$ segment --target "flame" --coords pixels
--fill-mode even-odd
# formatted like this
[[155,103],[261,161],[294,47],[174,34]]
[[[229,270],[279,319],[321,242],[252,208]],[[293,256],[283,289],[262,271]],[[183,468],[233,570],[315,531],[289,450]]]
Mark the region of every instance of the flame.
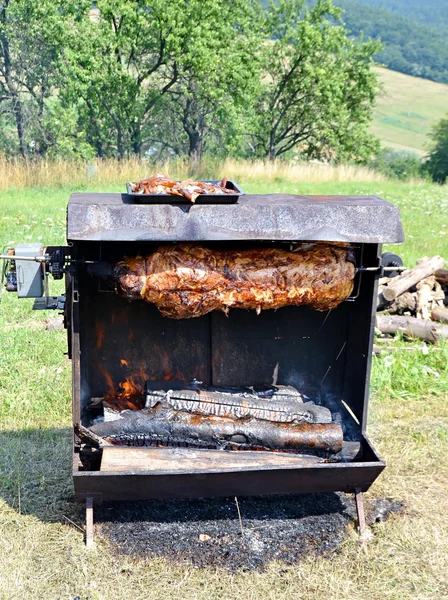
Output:
[[[145,371],[142,367],[137,371],[126,376],[125,381],[119,383],[117,387],[121,390],[116,389],[112,376],[103,365],[99,364],[98,367],[105,379],[108,390],[104,395],[104,405],[117,410],[123,410],[127,409],[134,410],[138,410],[144,407],[144,391],[145,383],[148,378]],[[120,364],[127,367],[129,362],[125,359],[120,359]]]

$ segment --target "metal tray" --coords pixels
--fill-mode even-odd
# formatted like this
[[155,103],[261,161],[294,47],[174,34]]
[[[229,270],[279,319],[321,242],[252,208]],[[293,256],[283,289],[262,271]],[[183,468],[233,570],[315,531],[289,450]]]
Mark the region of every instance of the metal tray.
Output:
[[[193,203],[183,196],[179,196],[166,194],[139,194],[131,191],[131,183],[126,184],[128,197],[133,199],[136,203],[147,204],[183,204],[192,205]],[[231,194],[201,194],[196,200],[195,204],[232,204],[238,201],[238,197],[245,194],[234,181],[228,180],[225,187],[235,192]],[[199,180],[208,183],[217,184],[222,180]]]

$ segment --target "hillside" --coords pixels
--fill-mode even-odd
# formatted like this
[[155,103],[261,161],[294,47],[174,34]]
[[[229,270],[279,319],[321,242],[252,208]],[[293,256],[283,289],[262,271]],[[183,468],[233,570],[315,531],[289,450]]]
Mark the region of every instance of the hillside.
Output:
[[382,68],[378,68],[379,78],[384,87],[378,97],[377,106],[374,112],[374,121],[371,129],[374,134],[379,137],[383,145],[389,147],[409,150],[424,154],[426,145],[428,141],[427,136],[435,122],[447,114],[448,108],[448,85],[438,83],[406,75]]
[[[446,41],[446,27],[424,24],[413,18],[413,14],[410,6],[406,17],[386,9],[367,5],[366,1],[380,3],[380,0],[356,0],[334,0],[334,4],[338,5],[344,10],[343,19],[348,30],[352,35],[381,40],[384,45],[383,51],[376,55],[376,60],[389,68],[403,73],[444,83],[448,83],[448,45]],[[444,18],[441,12],[440,19]],[[385,5],[385,1],[380,4]]]
[[364,4],[376,8],[386,9],[392,12],[400,15],[417,22],[429,25],[434,25],[438,27],[448,27],[448,4],[447,0],[357,0],[360,4]]

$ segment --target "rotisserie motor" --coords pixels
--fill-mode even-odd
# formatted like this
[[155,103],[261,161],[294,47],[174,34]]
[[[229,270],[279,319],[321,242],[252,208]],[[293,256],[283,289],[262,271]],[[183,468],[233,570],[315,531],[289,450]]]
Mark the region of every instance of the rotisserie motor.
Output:
[[258,312],[264,309],[275,309],[292,305],[307,305],[319,311],[333,309],[352,293],[355,270],[353,252],[349,247],[329,244],[314,243],[301,246],[291,251],[278,248],[259,248],[247,250],[222,250],[210,249],[197,244],[180,244],[163,246],[147,257],[130,257],[116,264],[114,274],[118,293],[131,300],[138,299],[155,304],[163,315],[175,319],[198,317],[218,309],[226,313],[232,308],[254,309]]

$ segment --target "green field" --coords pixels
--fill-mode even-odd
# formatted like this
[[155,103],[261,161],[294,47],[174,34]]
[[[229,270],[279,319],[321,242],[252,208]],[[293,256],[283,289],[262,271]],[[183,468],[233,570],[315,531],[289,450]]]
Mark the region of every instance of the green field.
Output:
[[378,68],[379,79],[383,86],[383,90],[379,94],[376,107],[374,111],[374,119],[371,131],[380,139],[383,146],[388,147],[408,150],[422,154],[426,153],[429,133],[433,124],[446,115],[448,111],[448,85],[410,76],[383,68]]
[[[446,501],[448,467],[448,343],[425,349],[420,343],[397,340],[390,351],[374,357],[369,434],[389,466],[373,487],[367,497],[390,497],[405,503],[405,512],[373,527],[373,540],[361,547],[352,525],[338,551],[327,558],[310,556],[292,567],[274,561],[265,572],[198,569],[185,564],[174,566],[164,559],[135,556],[117,557],[108,541],[99,534],[95,550],[86,553],[83,540],[83,512],[74,503],[70,476],[71,438],[70,362],[63,354],[66,348],[65,331],[45,331],[45,314],[31,311],[31,300],[18,300],[13,294],[5,294],[0,308],[0,600],[75,600],[162,600],[176,598],[204,600],[232,599],[353,600],[441,600],[448,597],[448,507]],[[410,266],[422,255],[441,254],[448,259],[448,220],[439,217],[448,214],[448,188],[425,183],[411,184],[389,182],[353,183],[245,182],[239,181],[246,191],[334,194],[377,194],[400,205],[407,238],[399,251]],[[70,188],[0,192],[0,245],[36,240],[52,244],[64,244],[65,210]],[[117,191],[121,186],[108,186]]]

